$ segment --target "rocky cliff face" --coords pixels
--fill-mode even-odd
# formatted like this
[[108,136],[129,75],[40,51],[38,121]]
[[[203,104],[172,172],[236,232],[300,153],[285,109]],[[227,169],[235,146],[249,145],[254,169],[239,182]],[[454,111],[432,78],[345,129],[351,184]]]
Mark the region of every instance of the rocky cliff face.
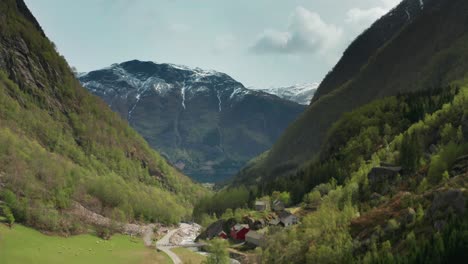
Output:
[[123,117],[155,148],[161,151],[170,161],[195,179],[204,182],[215,182],[224,180],[236,173],[248,160],[268,149],[290,123],[304,110],[304,106],[277,97],[261,91],[250,90],[224,73],[170,64],[159,64],[151,62],[131,61],[113,65],[108,68],[80,75],[79,79],[86,88],[101,98]]

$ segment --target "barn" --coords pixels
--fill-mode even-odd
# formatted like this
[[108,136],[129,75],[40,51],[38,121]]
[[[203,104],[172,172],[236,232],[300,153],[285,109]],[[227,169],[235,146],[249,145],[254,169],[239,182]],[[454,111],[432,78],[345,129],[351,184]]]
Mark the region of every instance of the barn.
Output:
[[231,237],[232,238],[236,240],[245,240],[245,237],[246,235],[250,230],[248,225],[241,224],[237,224],[233,226],[230,233]]

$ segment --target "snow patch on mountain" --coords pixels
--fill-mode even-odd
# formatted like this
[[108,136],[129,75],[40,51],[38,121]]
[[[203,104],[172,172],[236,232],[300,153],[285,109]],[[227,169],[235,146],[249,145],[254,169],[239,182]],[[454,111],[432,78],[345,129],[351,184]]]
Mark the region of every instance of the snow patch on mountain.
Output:
[[304,105],[308,105],[314,96],[315,92],[319,85],[318,83],[306,83],[304,84],[299,84],[288,87],[276,87],[264,89],[260,89],[260,90],[270,94],[272,94],[284,99],[292,101]]
[[218,107],[220,113],[222,110],[222,105],[221,96],[219,90],[217,92],[218,104],[219,102]]
[[[80,80],[85,88],[100,96],[108,96],[113,98],[113,102],[117,98],[121,99],[127,103],[128,109],[127,115],[129,120],[143,97],[147,96],[170,97],[175,95],[183,110],[188,110],[190,102],[196,98],[203,98],[210,101],[210,97],[218,101],[216,110],[220,112],[223,110],[223,106],[232,106],[241,101],[248,95],[254,95],[259,92],[248,89],[225,73],[173,64],[159,64],[152,62],[129,61],[119,64],[115,64],[101,70],[95,71],[80,75]],[[100,79],[99,83],[96,79]]]
[[186,92],[187,87],[184,85],[181,90],[182,100],[182,106],[184,109],[185,111],[186,107],[185,102],[186,96],[185,98]]
[[238,87],[234,88],[229,98],[232,100],[237,98],[238,99],[240,100],[241,99],[246,95],[250,94],[252,91],[243,87]]

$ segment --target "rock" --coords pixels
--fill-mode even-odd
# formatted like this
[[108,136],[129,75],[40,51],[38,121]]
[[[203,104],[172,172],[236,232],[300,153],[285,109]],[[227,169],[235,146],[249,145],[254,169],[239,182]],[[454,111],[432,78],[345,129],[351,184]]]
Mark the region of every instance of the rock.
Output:
[[169,240],[171,244],[178,246],[184,245],[191,244],[193,243],[200,232],[201,228],[201,226],[197,224],[189,224],[184,223],[180,224],[179,229]]
[[465,139],[466,141],[468,138],[468,117],[465,117],[462,122],[462,132]]
[[468,172],[468,155],[467,155],[460,157],[457,159],[452,167],[450,172],[452,176],[455,176],[463,174]]
[[373,201],[377,201],[381,199],[382,197],[382,195],[378,193],[375,192],[371,194],[370,199]]
[[447,190],[436,194],[434,198],[431,206],[426,214],[426,216],[432,219],[438,218],[438,212],[443,216],[447,216],[451,209],[455,213],[462,216],[465,212],[466,199],[462,191],[458,189],[450,189],[452,190]]
[[382,167],[397,167],[395,166],[397,165],[393,164],[386,162],[381,162],[380,165]]
[[387,180],[391,180],[393,179],[401,172],[402,168],[400,167],[376,167],[371,170],[371,171],[368,176],[368,178],[370,183],[383,182]]
[[447,224],[448,223],[444,220],[437,220],[439,221],[435,221],[434,224],[434,229],[435,229],[440,232],[441,231],[442,231]]
[[416,213],[414,209],[413,208],[409,208],[405,210],[404,211],[400,217],[399,222],[404,225],[408,225],[413,224],[416,218]]
[[389,191],[388,187],[389,183],[393,182],[401,171],[403,169],[400,167],[374,167],[368,175],[369,184],[372,191],[384,194],[388,192]]

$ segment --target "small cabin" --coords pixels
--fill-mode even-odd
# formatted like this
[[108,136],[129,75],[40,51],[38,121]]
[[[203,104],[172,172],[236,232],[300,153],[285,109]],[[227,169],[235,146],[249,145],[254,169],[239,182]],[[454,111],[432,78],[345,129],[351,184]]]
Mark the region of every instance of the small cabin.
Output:
[[248,232],[245,237],[245,241],[250,244],[257,246],[263,246],[265,242],[265,240],[264,235],[261,234],[255,231],[252,231],[252,230]]
[[246,233],[247,234],[250,230],[250,229],[248,225],[240,224],[235,224],[231,229],[231,233],[230,231],[231,238],[235,239],[236,240],[245,240]]
[[283,211],[279,213],[278,214],[280,220],[280,224],[286,227],[297,224],[298,222],[298,217],[294,215],[287,211]]
[[264,201],[256,201],[255,204],[255,210],[258,211],[266,211],[268,208],[268,206],[266,202]]
[[275,200],[273,203],[273,210],[277,212],[282,211],[285,209],[285,206],[283,202],[279,200]]
[[280,224],[280,219],[276,218],[272,218],[274,219],[269,220],[268,224],[272,226],[276,226]]
[[225,239],[229,238],[228,237],[227,233],[223,231],[219,232],[217,236],[219,237],[217,238]]

